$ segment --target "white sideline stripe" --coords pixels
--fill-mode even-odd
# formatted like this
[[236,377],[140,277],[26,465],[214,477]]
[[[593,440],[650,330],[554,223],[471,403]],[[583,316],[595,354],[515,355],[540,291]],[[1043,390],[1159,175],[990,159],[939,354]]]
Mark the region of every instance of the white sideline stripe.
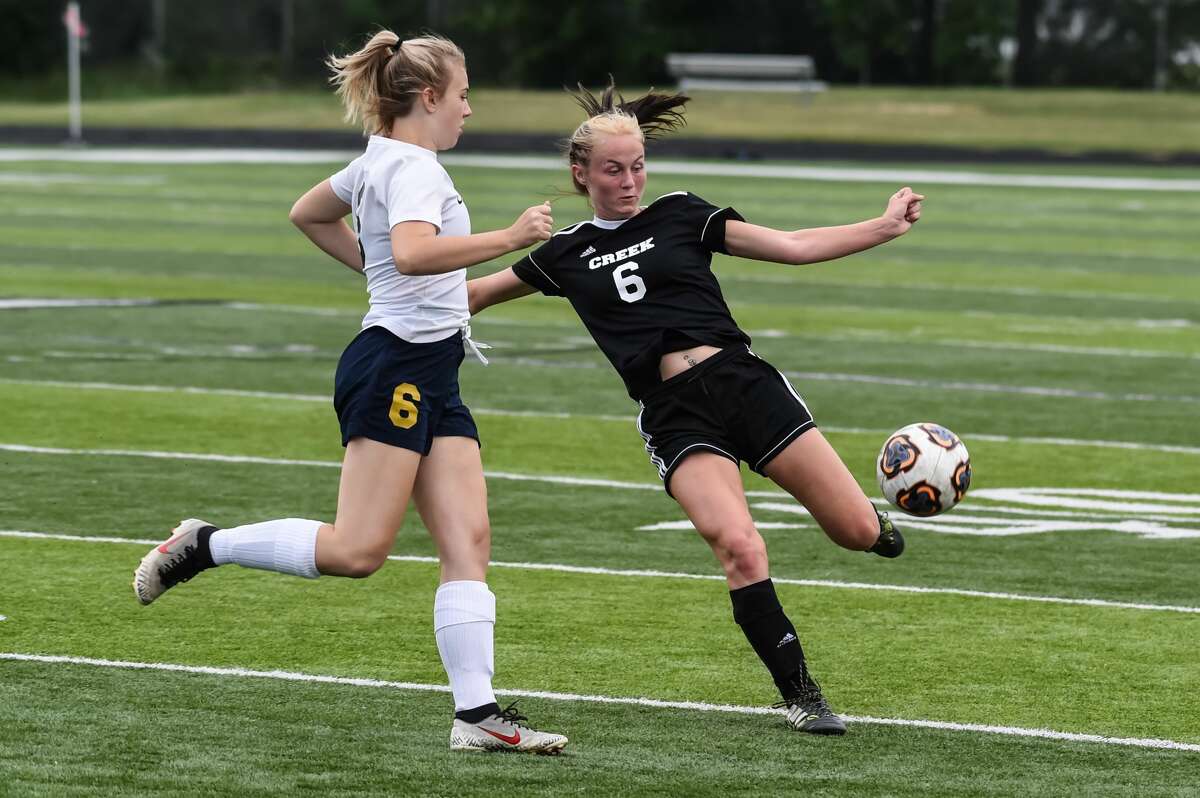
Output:
[[1200,403],[1200,396],[1183,395],[1123,394],[1062,388],[959,381],[943,381],[888,377],[867,374],[783,371],[788,376],[806,380],[856,383],[947,390],[953,390],[1066,398],[1094,399],[1112,401],[1163,402]]
[[[957,185],[1138,191],[1200,192],[1200,180],[1068,175],[990,173],[975,171],[861,168],[738,164],[665,160],[655,159],[651,171],[661,174],[791,179],[830,182],[879,182],[893,184]],[[80,150],[53,148],[0,148],[0,162],[25,162],[34,161],[161,164],[291,164],[344,163],[360,155],[361,150],[305,150],[238,148],[155,149],[143,148],[103,148]],[[562,159],[554,157],[502,155],[479,155],[447,153],[438,156],[441,162],[449,166],[548,171],[563,171]]]
[[[893,169],[736,164],[663,160],[654,159],[650,166],[652,172],[662,174],[795,179],[828,182],[877,182],[890,183],[1086,189],[1132,191],[1172,191],[1189,192],[1200,191],[1200,180],[1063,175],[987,173],[983,172],[918,169]],[[438,158],[448,165],[490,168],[544,170],[560,171],[562,167],[561,159],[529,156],[492,156],[449,153]]]
[[[1090,356],[1143,359],[1154,358],[1200,360],[1200,354],[1165,350],[1130,349],[1117,347],[1091,347],[1051,344],[955,340],[942,340],[937,345],[947,348],[955,348],[1085,355]],[[160,306],[163,302],[153,299],[113,299],[93,298],[71,299],[43,298],[0,299],[0,310],[70,308]],[[826,341],[842,343],[882,342],[889,343],[903,343],[917,340],[879,334],[869,330],[858,330],[852,335],[824,335],[805,333],[788,333],[777,329],[749,331],[753,337]],[[233,302],[217,305],[227,309],[238,310],[273,311],[330,317],[361,316],[359,312],[306,307]],[[483,330],[489,326],[574,327],[570,324],[527,321],[490,317],[481,323]],[[805,287],[812,285],[829,286],[834,284],[752,277],[727,276],[722,278],[736,281],[765,282]],[[1078,292],[1079,298],[1097,298],[1129,300],[1130,297],[1106,297],[1101,294]],[[1179,301],[1171,298],[1142,297],[1137,301]],[[62,356],[85,357],[87,352],[55,353]],[[1132,320],[1121,318],[1098,321],[1126,323]],[[171,352],[188,352],[172,346]],[[883,284],[872,284],[867,287],[888,287]],[[591,338],[583,338],[584,343],[591,345]],[[1030,295],[1030,291],[1021,291],[1020,295]],[[1150,320],[1134,320],[1141,324]],[[1052,294],[1041,292],[1045,297]],[[936,290],[946,290],[940,286]]]
[[133,544],[154,546],[163,542],[162,538],[157,540],[125,538],[109,536],[85,536],[68,534],[36,532],[21,530],[0,530],[0,537],[40,540],[48,540],[95,543]]
[[[0,444],[0,450],[35,454],[66,455],[119,456],[178,460],[290,466],[304,466],[340,468],[342,463],[334,461],[291,459],[200,453],[191,453],[145,450],[97,449],[74,449],[7,444]],[[576,486],[603,487],[632,490],[663,491],[660,484],[625,482],[592,478],[523,474],[485,470],[485,477],[518,481],[529,481]],[[747,496],[780,497],[780,492],[748,491]]]
[[121,298],[110,299],[106,298],[86,298],[70,299],[48,298],[9,298],[0,300],[0,310],[63,308],[94,307],[137,307],[152,306],[161,304],[161,300],[151,299]]
[[[916,292],[943,292],[1017,296],[1111,301],[1115,303],[1125,302],[1148,303],[1177,303],[1181,301],[1180,297],[1175,297],[1130,293],[1114,294],[1106,292],[1075,290],[1045,290],[1029,286],[949,285],[905,282],[904,288]],[[878,281],[852,281],[842,282],[791,277],[786,274],[749,274],[724,271],[719,274],[720,282],[726,281],[776,284],[802,288],[868,289],[897,290],[895,285]],[[1009,250],[990,250],[990,252],[1011,255],[1017,260],[1017,253]]]
[[[147,457],[153,459],[241,463],[284,466],[340,467],[341,463],[334,461],[306,460],[198,453],[166,452],[148,450],[84,449],[72,449],[0,443],[0,450],[37,454]],[[662,488],[660,484],[617,481],[607,479],[538,474],[530,474],[485,470],[484,475],[488,478],[577,486],[658,492]],[[1078,513],[1037,509],[993,507],[970,508],[971,512],[994,512],[1024,515],[1028,514],[1069,517]],[[747,498],[789,498],[785,492],[767,490],[745,490]],[[977,490],[977,496],[1008,500],[1011,489]],[[1188,511],[1153,507],[1159,512],[1177,513]],[[1094,510],[1108,510],[1104,506],[1091,503],[1085,506]],[[1170,518],[1147,516],[1159,520],[1188,520],[1177,516]],[[872,499],[876,503],[884,505],[884,499]],[[1035,503],[1055,505],[1045,500]],[[1155,495],[1137,492],[1143,497]],[[1172,496],[1171,500],[1184,500],[1179,497]],[[1078,508],[1086,505],[1072,504]]]
[[75,183],[105,185],[121,185],[142,186],[161,185],[166,183],[166,177],[162,175],[132,176],[100,176],[80,174],[62,173],[48,174],[7,172],[0,174],[0,184],[21,184],[43,186]]
[[[289,393],[185,386],[138,385],[97,382],[81,382],[0,378],[0,384],[154,393],[175,393],[273,399],[319,403],[332,403],[332,398],[326,395]],[[963,439],[995,442],[1040,445],[1113,448],[1183,454],[1200,454],[1200,447],[1091,439],[1051,438],[1010,436],[976,433],[965,433]],[[473,414],[488,416],[591,420],[634,424],[637,416],[541,411],[523,411],[488,408],[471,408]],[[887,435],[893,430],[830,426],[821,425],[820,429],[830,433]]]
[[[958,339],[953,341],[938,341],[935,345],[946,348],[954,348],[1063,354],[1073,354],[1103,357],[1143,359],[1169,359],[1200,360],[1200,354],[1165,350],[1151,350],[1110,347],[1090,347],[1049,344],[976,341]],[[917,339],[882,335],[866,330],[853,335],[790,334],[775,330],[769,331],[751,331],[747,334],[774,339],[814,340],[837,343],[915,343]]]
[[0,148],[0,162],[38,162],[165,164],[313,164],[346,162],[362,154],[361,151],[339,150],[302,150],[234,148],[157,149],[151,148],[95,148],[80,150],[52,148]]
[[332,397],[328,395],[304,394],[190,386],[170,386],[147,384],[120,384],[100,382],[80,382],[49,380],[31,380],[12,378],[0,378],[0,384],[42,387],[116,391],[142,393],[175,393],[205,395],[271,399],[308,402],[332,403]]
[[53,447],[30,446],[14,444],[0,444],[0,451],[9,451],[36,454],[64,455],[123,456],[157,459],[218,462],[241,464],[292,465],[340,468],[340,462],[331,461],[291,459],[197,453],[190,453],[144,450],[94,449],[72,449]]
[[[285,681],[384,689],[447,693],[451,689],[445,685],[346,677],[279,670],[256,670],[241,668],[127,661],[68,656],[0,652],[0,660],[54,664],[77,665],[117,669],[163,671],[227,677],[271,679]],[[1029,728],[936,721],[845,715],[847,722],[871,725],[883,725],[983,733],[1071,742],[1085,742],[1143,748],[1189,751],[1200,751],[1200,745],[1156,738],[1127,738]],[[747,715],[776,715],[784,713],[782,709],[698,702],[566,693],[517,689],[496,689],[496,695],[568,702],[581,702],[707,712],[720,712]]]
[[[1090,446],[1094,447],[1153,451],[1180,454],[1200,454],[1200,447],[1159,444],[1150,444],[1122,441],[1097,440],[1062,438],[1020,437],[986,434],[970,434],[968,438],[993,442],[1011,442],[1015,443],[1060,446]],[[824,428],[832,432],[855,432],[860,430],[849,429]],[[869,432],[877,432],[873,430],[865,430]],[[880,430],[884,435],[888,432]]]
[[[209,388],[194,386],[169,386],[146,384],[119,384],[100,382],[81,382],[0,378],[0,384],[95,390],[104,390],[147,393],[174,393],[270,399],[332,404],[332,397],[328,395],[246,390],[242,389]],[[565,420],[576,419],[629,422],[634,420],[633,416],[594,414],[575,414],[564,412],[540,411],[523,411],[472,407],[471,412],[476,415],[487,415],[513,417],[548,418]]]
[[[59,455],[143,457],[153,459],[289,466],[305,466],[329,468],[340,468],[341,463],[336,461],[290,459],[255,456],[157,451],[151,450],[89,449],[73,449],[0,443],[0,450],[36,454]],[[560,475],[530,474],[485,470],[485,478],[546,483],[582,487],[600,487],[617,489],[658,492],[662,490],[661,484],[632,482],[594,478],[564,476]],[[787,498],[787,494],[780,491],[760,490],[746,490],[745,495],[749,498]]]
[[[1200,607],[1072,598],[950,588],[773,577],[773,583],[807,587],[948,595],[964,597],[1134,610],[1200,614]],[[716,574],[695,574],[654,570],[605,568],[596,566],[580,566],[557,563],[546,563],[491,561],[489,567],[495,568],[638,578],[725,581],[725,576]],[[87,536],[14,530],[0,530],[0,537],[94,543],[157,545],[162,540],[132,539],[115,537]],[[408,563],[435,564],[439,562],[436,557],[412,555],[388,555],[389,560]]]
[[[1172,612],[1188,614],[1200,614],[1200,607],[1111,601],[1099,599],[1083,599],[950,588],[926,587],[917,586],[772,577],[773,583],[807,587],[898,592],[920,594],[938,594],[965,597],[1123,609]],[[626,577],[724,581],[726,576],[714,574],[693,574],[653,570],[619,569],[546,563],[525,563],[493,561],[489,567]],[[393,555],[388,558],[397,561],[437,563],[437,558]]]
[[[1200,403],[1200,396],[1186,395],[1165,395],[1134,393],[1119,394],[1104,392],[1042,386],[1028,386],[980,382],[925,380],[850,373],[783,371],[787,377],[812,381],[831,382],[845,382],[927,389],[1040,396],[1056,398],[1089,399],[1114,401]],[[497,366],[512,367],[528,366],[555,369],[575,368],[580,369],[596,369],[603,368],[599,363],[591,361],[580,361],[552,360],[534,357],[516,357],[508,359],[497,359],[493,361]]]

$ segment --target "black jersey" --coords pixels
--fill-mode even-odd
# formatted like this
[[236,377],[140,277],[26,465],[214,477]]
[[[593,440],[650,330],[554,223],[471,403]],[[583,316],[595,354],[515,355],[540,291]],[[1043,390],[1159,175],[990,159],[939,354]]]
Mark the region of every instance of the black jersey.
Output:
[[581,222],[560,231],[512,267],[518,278],[549,296],[564,296],[569,300],[591,335],[623,379],[631,397],[638,399],[660,382],[659,365],[662,354],[702,344],[723,347],[751,342],[732,317],[711,267],[712,252],[726,252],[724,244],[725,221],[743,219],[733,208],[719,208],[690,193],[681,191],[659,197],[637,215],[611,228],[601,220]]

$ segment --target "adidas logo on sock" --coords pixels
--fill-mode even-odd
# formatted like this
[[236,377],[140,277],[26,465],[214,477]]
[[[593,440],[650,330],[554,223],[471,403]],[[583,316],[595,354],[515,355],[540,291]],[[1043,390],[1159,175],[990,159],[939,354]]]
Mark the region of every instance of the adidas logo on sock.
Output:
[[587,257],[587,256],[595,253],[596,251],[595,247],[590,245],[581,253],[580,258]]
[[797,641],[797,637],[793,634],[789,632],[781,639],[777,645],[777,649],[782,647],[790,643]]

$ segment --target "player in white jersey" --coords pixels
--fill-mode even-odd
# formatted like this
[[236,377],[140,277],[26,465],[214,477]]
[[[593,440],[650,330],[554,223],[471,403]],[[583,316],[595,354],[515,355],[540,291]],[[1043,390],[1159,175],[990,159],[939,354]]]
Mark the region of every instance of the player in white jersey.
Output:
[[[335,376],[335,403],[345,449],[335,522],[288,518],[221,529],[200,519],[183,520],[168,540],[147,554],[135,572],[134,589],[143,605],[207,568],[229,563],[312,578],[322,575],[366,577],[384,565],[411,497],[438,549],[442,577],[434,602],[434,633],[456,703],[449,745],[456,751],[514,750],[557,755],[568,738],[532,729],[512,705],[501,711],[492,689],[495,598],[484,581],[490,554],[490,529],[477,429],[458,392],[457,371],[470,342],[464,269],[549,238],[552,221],[548,204],[529,208],[508,229],[472,234],[467,209],[436,153],[454,147],[470,112],[465,56],[451,41],[431,35],[403,41],[386,29],[375,34],[359,52],[328,60],[349,118],[360,118],[370,137],[365,153],[298,199],[289,218],[321,249],[366,278],[371,303],[360,333],[341,356]],[[356,231],[345,223],[349,213],[354,215]]]
[[884,515],[880,516],[816,425],[804,402],[781,373],[747,349],[750,340],[733,319],[711,267],[712,252],[795,265],[833,259],[881,244],[905,233],[920,216],[922,197],[905,187],[893,195],[881,217],[849,225],[786,232],[749,224],[734,209],[717,207],[686,191],[676,191],[641,206],[646,177],[644,139],[681,124],[685,96],[650,93],[630,101],[615,98],[612,85],[599,99],[582,90],[577,98],[589,117],[568,140],[567,154],[575,190],[589,198],[596,217],[562,230],[510,268],[469,282],[472,312],[537,291],[566,298],[639,403],[638,430],[669,494],[676,499],[717,557],[726,575],[735,620],[775,681],[791,727],[807,733],[839,735],[847,730],[811,675],[795,628],[784,612],[770,578],[766,547],[749,512],[738,467],[742,461],[796,497],[837,545],[892,558],[903,552],[903,536]]

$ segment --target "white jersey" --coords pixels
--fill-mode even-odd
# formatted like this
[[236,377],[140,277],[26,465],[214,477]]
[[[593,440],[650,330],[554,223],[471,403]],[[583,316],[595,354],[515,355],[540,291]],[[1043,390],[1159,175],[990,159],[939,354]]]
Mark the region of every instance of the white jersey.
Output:
[[361,327],[382,326],[409,343],[429,343],[447,338],[466,325],[469,319],[465,269],[431,276],[406,276],[397,271],[392,254],[390,233],[393,226],[405,221],[423,221],[435,225],[438,236],[469,236],[470,220],[465,204],[433,151],[404,142],[373,134],[364,153],[329,179],[335,194],[352,207],[363,255],[370,305]]

